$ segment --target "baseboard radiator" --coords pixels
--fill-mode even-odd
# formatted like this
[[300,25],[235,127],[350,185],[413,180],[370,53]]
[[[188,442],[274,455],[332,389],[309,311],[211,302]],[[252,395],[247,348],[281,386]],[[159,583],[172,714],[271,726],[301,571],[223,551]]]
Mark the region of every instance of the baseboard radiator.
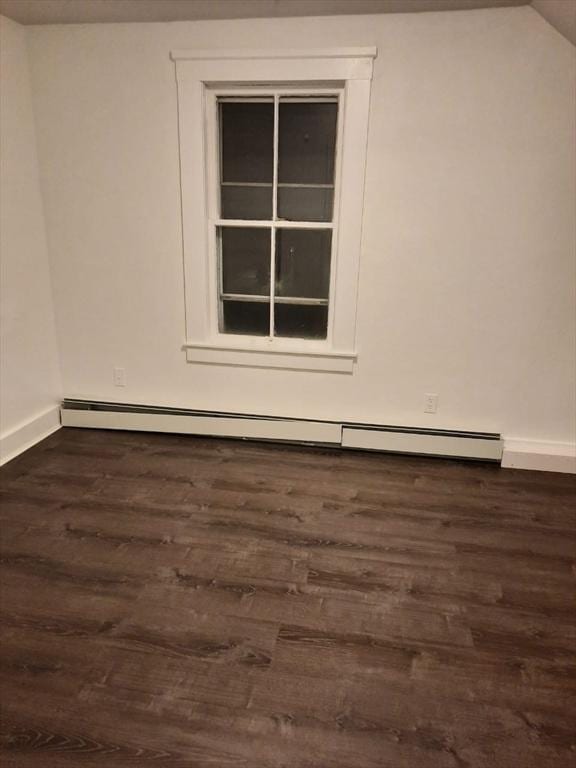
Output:
[[62,426],[69,427],[146,431],[297,443],[365,450],[500,462],[502,457],[502,440],[500,434],[377,425],[214,412],[68,399],[63,402],[61,409]]

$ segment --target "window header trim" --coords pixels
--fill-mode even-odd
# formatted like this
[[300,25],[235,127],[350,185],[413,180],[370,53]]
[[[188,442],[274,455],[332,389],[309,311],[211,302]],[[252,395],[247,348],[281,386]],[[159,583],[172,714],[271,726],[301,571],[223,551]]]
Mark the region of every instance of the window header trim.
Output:
[[351,58],[358,59],[365,58],[374,59],[377,55],[377,47],[344,47],[340,48],[288,49],[177,49],[170,51],[170,56],[173,61],[184,60],[219,60],[242,59],[302,59]]
[[306,81],[327,81],[372,80],[373,62],[377,54],[377,48],[322,48],[316,49],[290,49],[174,50],[169,55],[175,63],[178,81],[190,80],[199,81],[205,84],[232,81],[248,84]]

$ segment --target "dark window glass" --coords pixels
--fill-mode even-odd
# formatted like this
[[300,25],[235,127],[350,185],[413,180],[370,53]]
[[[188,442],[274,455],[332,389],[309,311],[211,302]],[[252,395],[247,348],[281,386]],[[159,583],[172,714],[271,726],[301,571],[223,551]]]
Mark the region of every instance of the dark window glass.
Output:
[[274,111],[273,102],[260,103],[220,101],[221,126],[222,182],[267,182],[271,184],[273,179],[273,157]]
[[272,220],[272,187],[230,185],[222,184],[221,189],[221,217],[225,219]]
[[[254,219],[270,219],[272,214],[273,147],[274,135],[274,106],[272,101],[261,103],[220,101],[221,158],[221,218]],[[250,186],[256,184],[262,186]]]
[[270,309],[269,302],[260,302],[236,301],[226,300],[222,302],[222,333],[266,336],[269,334],[270,322]]
[[292,337],[316,339],[325,339],[327,334],[328,306],[291,305],[287,304],[275,304],[274,312],[275,316],[275,335],[282,337]]
[[329,293],[330,271],[331,230],[278,229],[276,233],[276,283],[275,292],[278,296],[327,299]]
[[223,293],[227,294],[270,295],[270,258],[271,230],[264,228],[223,227],[221,231],[221,253],[222,287]]
[[278,179],[279,183],[316,184],[334,184],[334,179],[337,114],[338,107],[337,103],[328,102],[320,103],[296,101],[292,102],[288,99],[280,101],[279,110],[279,160]]
[[333,216],[333,204],[334,192],[333,188],[311,187],[285,187],[279,186],[277,200],[278,210],[278,218],[291,221],[313,221],[324,222],[331,221]]

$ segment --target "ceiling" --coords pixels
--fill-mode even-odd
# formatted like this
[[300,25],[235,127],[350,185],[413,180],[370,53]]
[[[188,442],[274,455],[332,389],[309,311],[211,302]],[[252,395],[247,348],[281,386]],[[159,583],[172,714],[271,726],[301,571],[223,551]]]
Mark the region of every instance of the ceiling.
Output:
[[[507,7],[529,5],[531,0],[0,0],[0,13],[22,24],[51,24],[174,21],[186,20],[305,16],[354,14],[397,13]],[[576,44],[576,0],[532,0],[532,5],[563,34]]]
[[3,14],[23,24],[72,23],[147,21],[162,21],[327,15],[413,12],[527,5],[531,0],[1,0],[0,5]]

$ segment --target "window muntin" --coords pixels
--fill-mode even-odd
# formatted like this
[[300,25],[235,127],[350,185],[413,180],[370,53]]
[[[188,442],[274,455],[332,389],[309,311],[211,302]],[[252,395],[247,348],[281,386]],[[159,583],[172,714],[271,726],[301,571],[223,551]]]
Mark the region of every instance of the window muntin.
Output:
[[270,96],[217,96],[220,216],[216,228],[218,263],[218,327],[219,333],[287,338],[326,340],[329,334],[330,284],[332,277],[339,95],[289,94],[276,93]]

